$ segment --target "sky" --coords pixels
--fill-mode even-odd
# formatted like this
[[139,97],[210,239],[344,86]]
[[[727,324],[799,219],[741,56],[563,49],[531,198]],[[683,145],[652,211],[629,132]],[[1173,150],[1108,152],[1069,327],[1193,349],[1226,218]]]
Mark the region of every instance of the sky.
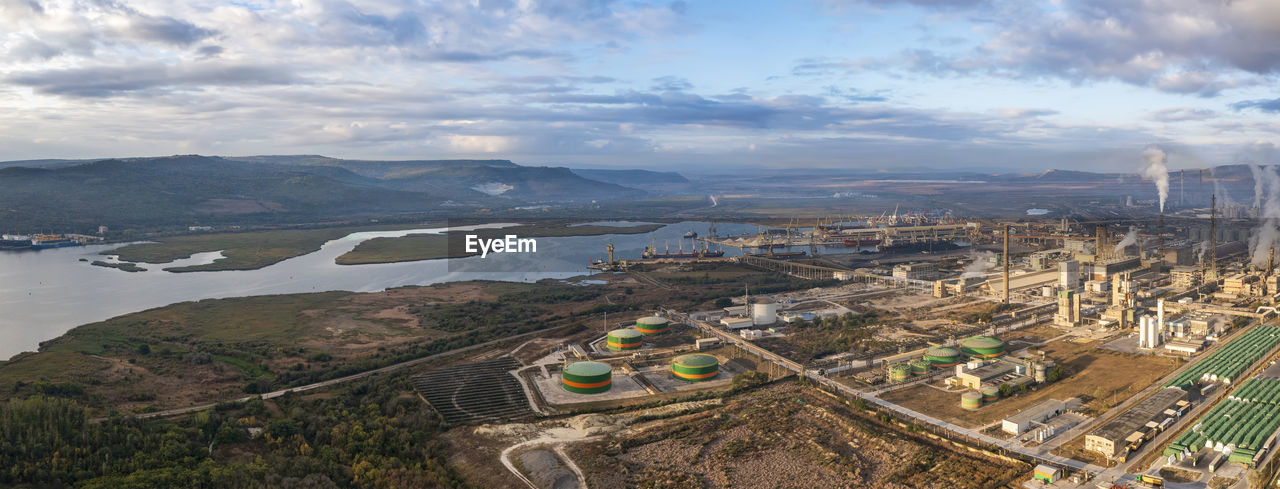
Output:
[[362,159],[499,158],[527,164],[725,171],[752,167],[889,168],[1140,171],[1142,151],[1153,144],[1168,153],[1172,169],[1245,162],[1274,165],[1280,110],[1280,2],[1269,0],[839,0],[749,1],[473,0],[469,1],[335,0],[0,0],[0,160],[208,154],[214,155],[313,154]]

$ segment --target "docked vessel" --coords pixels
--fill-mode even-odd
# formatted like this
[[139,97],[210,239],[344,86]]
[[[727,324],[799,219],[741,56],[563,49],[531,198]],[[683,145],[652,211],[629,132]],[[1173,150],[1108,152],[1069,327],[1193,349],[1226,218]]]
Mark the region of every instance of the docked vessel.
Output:
[[5,234],[0,236],[0,249],[29,249],[32,245],[32,237],[27,235],[19,235]]
[[869,247],[879,245],[883,241],[881,238],[872,236],[865,236],[867,237],[851,238],[843,238],[843,245],[847,247],[855,247],[859,248],[864,247]]
[[687,252],[683,250],[683,240],[681,240],[680,246],[676,252],[672,252],[668,245],[664,251],[660,252],[656,249],[656,245],[652,242],[642,253],[642,258],[647,259],[680,259],[697,258],[720,257],[724,256],[724,250],[711,250],[705,247],[705,243],[703,249],[698,249],[696,242],[693,245],[693,250]]
[[82,246],[83,243],[64,236],[58,235],[38,234],[35,238],[30,241],[30,248],[35,250],[78,246]]

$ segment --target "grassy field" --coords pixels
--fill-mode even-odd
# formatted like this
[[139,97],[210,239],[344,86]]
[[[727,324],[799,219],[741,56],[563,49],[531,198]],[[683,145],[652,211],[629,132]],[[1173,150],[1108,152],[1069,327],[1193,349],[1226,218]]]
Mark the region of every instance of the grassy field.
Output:
[[176,272],[235,270],[246,270],[262,268],[287,259],[316,251],[326,242],[354,232],[365,231],[407,229],[438,226],[440,224],[427,224],[403,225],[351,226],[311,229],[276,230],[186,235],[159,238],[153,243],[134,244],[107,251],[102,253],[119,255],[120,261],[148,263],[165,263],[189,257],[198,253],[222,251],[225,257],[210,264],[166,269]]
[[1058,361],[1068,373],[1062,380],[1004,399],[975,411],[967,411],[959,407],[960,391],[945,392],[931,386],[918,385],[890,392],[881,397],[886,400],[968,427],[983,426],[1048,399],[1065,400],[1074,396],[1086,402],[1083,411],[1101,412],[1127,399],[1178,367],[1181,363],[1175,359],[1097,349],[1097,342],[1079,343],[1064,340],[1050,343],[1042,348],[1049,358]]
[[601,287],[581,287],[551,283],[464,282],[424,287],[406,287],[375,293],[334,292],[250,297],[181,303],[81,326],[54,340],[43,343],[40,352],[20,355],[0,365],[0,392],[15,393],[69,390],[84,403],[126,411],[183,406],[315,382],[429,354],[455,349],[507,335],[572,324],[578,311],[592,307],[606,291]]
[[[423,234],[392,238],[377,238],[360,243],[355,249],[337,258],[335,263],[347,265],[402,262],[446,258],[457,258],[480,254],[466,252],[462,241],[466,233],[451,233],[447,235],[433,234]],[[500,230],[482,230],[470,232],[484,238],[495,238],[514,233],[523,238],[581,236],[589,236],[609,234],[637,234],[650,232],[663,226],[659,224],[625,227],[603,226],[570,226],[565,222],[543,223]]]

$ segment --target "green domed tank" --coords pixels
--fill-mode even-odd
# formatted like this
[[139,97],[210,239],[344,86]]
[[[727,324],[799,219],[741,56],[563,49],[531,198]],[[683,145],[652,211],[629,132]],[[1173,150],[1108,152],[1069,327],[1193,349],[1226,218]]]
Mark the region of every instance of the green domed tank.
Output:
[[567,391],[580,394],[594,394],[606,392],[611,388],[611,376],[612,368],[608,364],[592,361],[581,361],[567,365],[562,372],[562,386]]
[[897,364],[889,367],[889,380],[892,382],[900,382],[908,380],[911,374],[911,367],[906,364]]
[[919,359],[914,361],[910,363],[911,371],[912,375],[918,376],[928,374],[931,364],[928,360],[923,359]]
[[653,335],[664,334],[669,331],[669,321],[665,318],[655,316],[639,318],[636,322],[636,330],[645,335]]
[[960,350],[967,355],[977,358],[994,358],[1004,355],[1005,351],[1005,345],[1003,341],[997,338],[989,336],[975,336],[963,340],[960,345]]
[[715,377],[718,373],[718,359],[714,356],[703,354],[689,354],[676,357],[672,362],[671,371],[673,375],[678,379],[692,382],[709,380]]
[[982,399],[984,403],[990,403],[998,401],[1000,398],[1000,393],[998,388],[991,386],[985,386],[978,390],[981,394]]
[[925,359],[928,360],[932,367],[937,368],[942,368],[951,367],[961,363],[963,360],[960,352],[954,348],[944,347],[936,347],[928,350],[925,355]]
[[642,345],[642,334],[638,331],[631,329],[619,329],[608,332],[607,339],[607,347],[612,350],[619,351],[639,349]]

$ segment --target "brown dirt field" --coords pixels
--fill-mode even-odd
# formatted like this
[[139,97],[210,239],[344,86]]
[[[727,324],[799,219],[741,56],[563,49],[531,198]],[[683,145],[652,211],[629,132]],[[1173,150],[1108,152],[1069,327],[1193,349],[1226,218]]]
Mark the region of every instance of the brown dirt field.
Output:
[[1059,340],[1044,346],[1047,356],[1063,365],[1068,376],[1057,382],[1033,389],[1024,394],[1012,396],[975,411],[967,411],[959,407],[959,393],[946,393],[928,386],[917,385],[882,395],[885,400],[965,426],[975,427],[998,421],[1008,415],[1027,408],[1047,399],[1065,400],[1074,396],[1087,401],[1083,410],[1104,410],[1129,398],[1176,368],[1180,364],[1175,360],[1159,357],[1131,354],[1095,349],[1097,342],[1081,344]]
[[908,434],[875,421],[866,412],[855,412],[848,404],[813,390],[786,383],[731,398],[724,406],[658,423],[643,431],[598,442],[571,446],[569,453],[586,474],[590,487],[605,488],[775,487],[780,488],[969,488],[1002,486],[1031,468],[1027,465],[1009,462],[957,450],[951,445]]

